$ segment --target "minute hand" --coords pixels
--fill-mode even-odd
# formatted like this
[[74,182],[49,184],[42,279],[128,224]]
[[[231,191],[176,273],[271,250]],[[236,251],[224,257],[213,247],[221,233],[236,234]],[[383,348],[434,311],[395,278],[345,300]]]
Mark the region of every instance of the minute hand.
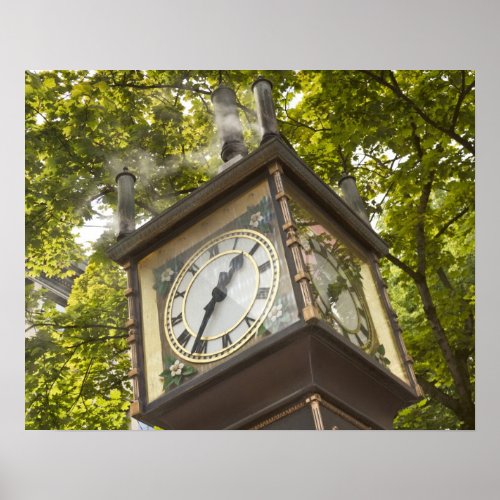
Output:
[[219,275],[218,282],[212,291],[212,298],[205,307],[205,313],[193,345],[191,353],[195,352],[198,346],[199,342],[211,316],[215,308],[215,304],[224,300],[227,295],[227,286],[231,280],[234,272],[242,267],[243,263],[243,253],[241,253],[230,260],[230,268],[228,272],[223,271]]

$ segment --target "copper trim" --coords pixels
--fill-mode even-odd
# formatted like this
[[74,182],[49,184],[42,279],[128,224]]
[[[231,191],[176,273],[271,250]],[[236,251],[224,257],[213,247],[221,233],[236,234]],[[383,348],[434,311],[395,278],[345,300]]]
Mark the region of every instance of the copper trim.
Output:
[[254,426],[249,429],[251,430],[258,430],[263,428],[299,410],[307,405],[306,401],[302,401],[262,421]]
[[297,282],[304,280],[310,281],[310,277],[309,274],[303,271],[299,273],[298,273],[294,276],[294,280]]
[[268,168],[269,173],[272,175],[277,172],[282,173],[283,173],[283,170],[281,166],[277,161],[270,166]]
[[283,224],[282,229],[286,232],[288,232],[290,230],[296,231],[296,227],[294,223],[292,222],[285,222],[287,223]]
[[364,424],[355,418],[343,411],[338,408],[334,405],[322,399],[321,398],[320,404],[345,420],[346,420],[357,427],[364,430],[371,430],[372,428]]
[[275,195],[275,199],[279,201],[282,199],[286,199],[287,201],[289,198],[289,197],[284,191],[280,191]]
[[140,401],[136,400],[133,400],[130,405],[129,412],[131,417],[135,417],[141,414],[142,412]]
[[312,295],[310,289],[309,281],[304,279],[298,282],[302,293],[305,307],[309,306],[313,304]]
[[306,400],[310,405],[312,413],[314,424],[316,430],[324,430],[324,427],[320,410],[320,403],[321,399],[319,395],[314,395]]
[[320,319],[320,316],[315,306],[311,304],[303,308],[302,310],[303,320],[307,322],[314,319]]

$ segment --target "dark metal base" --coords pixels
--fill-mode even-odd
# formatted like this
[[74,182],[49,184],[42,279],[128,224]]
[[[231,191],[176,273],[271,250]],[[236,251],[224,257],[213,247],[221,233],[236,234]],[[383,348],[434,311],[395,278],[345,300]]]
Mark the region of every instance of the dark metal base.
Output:
[[[144,408],[136,418],[148,424],[168,429],[243,429],[260,428],[301,429],[330,428],[349,429],[389,429],[398,410],[418,400],[416,392],[370,357],[352,345],[322,321],[307,324],[300,322],[244,351],[205,374],[199,376],[176,388]],[[313,406],[317,411],[315,418],[310,417]]]

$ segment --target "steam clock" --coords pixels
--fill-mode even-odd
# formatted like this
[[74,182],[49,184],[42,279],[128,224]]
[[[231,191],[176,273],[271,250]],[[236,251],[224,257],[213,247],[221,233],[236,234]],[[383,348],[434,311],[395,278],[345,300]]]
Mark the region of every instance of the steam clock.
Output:
[[130,414],[141,421],[168,429],[388,429],[397,411],[417,400],[420,393],[377,263],[389,249],[370,227],[352,177],[341,178],[342,199],[320,180],[280,137],[275,119],[271,83],[259,77],[253,87],[262,135],[261,145],[249,155],[244,144],[233,90],[220,86],[212,96],[222,147],[223,165],[216,177],[138,229],[133,228],[133,175],[126,170],[118,175],[120,233],[117,242],[109,250],[110,256],[128,271],[129,329],[134,395]]

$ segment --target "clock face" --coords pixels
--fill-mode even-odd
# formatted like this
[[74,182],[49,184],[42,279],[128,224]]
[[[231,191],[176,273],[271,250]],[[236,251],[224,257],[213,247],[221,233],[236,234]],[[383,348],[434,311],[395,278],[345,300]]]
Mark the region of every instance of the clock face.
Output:
[[341,260],[335,256],[334,250],[329,249],[329,245],[324,245],[311,238],[309,243],[315,263],[311,270],[311,278],[317,294],[316,301],[324,316],[332,320],[337,328],[353,343],[364,349],[368,348],[372,341],[372,330],[370,318],[360,286],[354,278],[353,272],[349,270],[347,266],[341,264]]
[[167,298],[165,312],[165,332],[170,346],[179,357],[194,363],[207,363],[220,359],[233,353],[243,346],[255,334],[267,315],[273,303],[278,288],[279,276],[278,256],[272,243],[257,231],[242,229],[224,233],[211,240],[189,258],[177,275]]

